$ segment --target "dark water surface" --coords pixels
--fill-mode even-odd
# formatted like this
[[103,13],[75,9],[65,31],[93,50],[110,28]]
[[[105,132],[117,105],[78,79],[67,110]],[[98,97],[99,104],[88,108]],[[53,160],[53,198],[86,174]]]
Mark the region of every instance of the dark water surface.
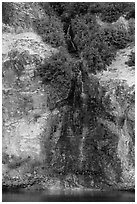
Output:
[[64,190],[66,191],[58,190],[49,190],[51,191],[37,192],[18,192],[4,191],[2,195],[2,201],[5,202],[135,202],[135,192],[127,191],[106,191],[106,192],[87,190]]

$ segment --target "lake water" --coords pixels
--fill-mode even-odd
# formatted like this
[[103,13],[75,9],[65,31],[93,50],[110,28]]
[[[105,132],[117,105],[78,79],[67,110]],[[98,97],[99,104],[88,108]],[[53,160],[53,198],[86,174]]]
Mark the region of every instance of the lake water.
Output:
[[135,192],[127,191],[108,191],[104,192],[88,190],[64,190],[66,191],[58,190],[49,190],[51,191],[37,192],[3,192],[2,197],[2,202],[135,202]]

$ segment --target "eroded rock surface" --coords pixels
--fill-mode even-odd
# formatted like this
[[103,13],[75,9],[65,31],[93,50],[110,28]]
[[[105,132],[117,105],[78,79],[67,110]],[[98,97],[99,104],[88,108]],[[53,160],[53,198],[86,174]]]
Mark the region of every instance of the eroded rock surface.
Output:
[[[34,33],[25,33],[14,35],[9,34],[5,33],[3,36],[3,141],[4,163],[3,170],[4,176],[7,176],[7,170],[10,174],[10,170],[11,166],[15,171],[19,168],[16,166],[21,166],[22,164],[27,165],[27,162],[31,163],[39,162],[44,160],[44,158],[41,154],[42,137],[46,136],[46,129],[47,119],[51,113],[49,111],[47,105],[47,96],[46,88],[42,84],[40,78],[36,77],[35,74],[37,66],[42,63],[44,59],[49,57],[58,51],[49,46],[44,44],[39,36]],[[26,174],[23,172],[23,176]],[[27,168],[25,169],[29,172]]]
[[[130,46],[118,52],[116,57],[106,71],[101,72],[95,75],[82,72],[79,67],[80,60],[77,60],[78,66],[75,61],[67,52],[67,57],[62,57],[64,63],[56,61],[60,48],[56,49],[44,43],[41,37],[32,30],[32,32],[11,32],[11,27],[3,24],[3,41],[2,58],[3,68],[2,72],[3,76],[2,90],[3,104],[3,135],[2,139],[3,161],[3,186],[9,187],[21,187],[31,190],[51,189],[51,191],[56,189],[77,188],[110,189],[108,188],[123,189],[134,188],[135,163],[134,159],[135,133],[135,71],[133,66],[129,67],[125,63],[129,58],[129,54],[134,50],[134,46]],[[54,62],[57,62],[59,73],[54,72],[52,77],[50,71],[51,66],[56,72],[54,65],[49,59],[55,55]],[[52,80],[46,81],[47,77],[46,72],[47,68],[45,64],[48,66],[49,75]],[[76,82],[71,88],[71,81],[74,73]],[[55,107],[58,101],[65,101],[61,107]],[[17,3],[16,8],[24,8],[25,3],[21,4]],[[39,73],[41,68],[44,75]],[[26,12],[29,12],[29,6],[27,8]],[[39,17],[42,18],[41,12]],[[43,78],[46,82],[45,84]]]
[[[98,74],[99,79],[100,83],[106,91],[102,99],[102,103],[105,108],[106,112],[104,116],[109,113],[108,118],[101,118],[101,123],[107,127],[111,131],[110,136],[112,132],[112,134],[116,135],[112,137],[112,144],[109,146],[114,145],[114,140],[116,140],[116,145],[114,150],[116,155],[119,160],[120,164],[120,168],[121,182],[127,186],[134,186],[135,165],[134,160],[135,155],[134,151],[135,141],[135,72],[134,67],[128,67],[124,62],[128,61],[129,55],[134,49],[134,47],[130,46],[126,49],[120,50],[117,54],[116,58],[108,68],[107,71],[103,71],[103,72]],[[112,148],[108,151],[112,151]],[[113,161],[114,156],[111,160]],[[115,161],[114,164],[115,166]]]

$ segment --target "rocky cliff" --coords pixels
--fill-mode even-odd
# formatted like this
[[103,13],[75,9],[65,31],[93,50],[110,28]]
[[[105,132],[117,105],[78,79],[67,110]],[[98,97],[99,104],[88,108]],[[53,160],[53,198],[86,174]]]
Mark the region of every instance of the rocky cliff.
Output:
[[[3,131],[2,142],[3,162],[2,166],[3,174],[3,186],[7,188],[15,187],[22,187],[26,189],[65,188],[84,187],[88,188],[103,189],[111,188],[114,189],[125,189],[134,188],[135,162],[134,160],[135,132],[135,70],[134,66],[129,67],[126,63],[129,59],[129,55],[134,49],[134,45],[130,45],[126,48],[118,51],[116,56],[111,65],[107,67],[107,71],[98,72],[96,75],[83,73],[83,68],[80,70],[81,63],[73,58],[67,53],[61,62],[56,61],[62,52],[60,45],[54,46],[45,42],[43,36],[35,31],[34,27],[21,30],[18,32],[13,29],[11,25],[3,24],[2,49],[2,72],[3,76],[2,80],[3,114]],[[26,7],[24,11],[34,18],[41,19],[42,13],[37,16],[33,16],[34,6],[32,3],[33,7]],[[15,3],[14,8],[16,12],[21,12],[21,8],[26,4]],[[52,61],[57,62],[56,67],[52,65]],[[52,68],[54,72],[49,74]],[[59,74],[56,74],[56,70],[59,70]],[[63,52],[66,53],[66,47]],[[17,28],[19,25],[13,26]],[[46,80],[50,77],[50,81]],[[74,80],[74,88],[72,82]],[[84,68],[84,61],[82,65]]]

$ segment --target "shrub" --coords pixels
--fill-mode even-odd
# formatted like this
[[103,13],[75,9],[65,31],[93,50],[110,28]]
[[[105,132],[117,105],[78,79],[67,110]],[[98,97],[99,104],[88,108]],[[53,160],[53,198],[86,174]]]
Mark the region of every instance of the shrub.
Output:
[[3,23],[4,23],[14,27],[16,33],[16,28],[17,30],[19,26],[20,28],[20,32],[26,31],[27,30],[25,29],[30,30],[28,29],[32,27],[32,16],[35,17],[36,17],[37,13],[37,11],[34,11],[32,4],[33,3],[26,3],[8,2],[4,2],[3,5],[2,9],[3,15],[3,19],[2,17]]
[[131,54],[129,56],[129,60],[126,62],[124,63],[126,64],[130,67],[135,66],[135,52],[131,52]]
[[71,62],[68,54],[67,53],[63,53],[63,51],[59,51],[59,52],[55,54],[48,59],[46,59],[44,63],[38,70],[38,72],[42,78],[43,82],[43,83],[47,84],[48,83],[52,83],[53,81],[57,81],[62,75],[62,78],[60,82],[64,82],[62,80],[69,77],[69,74],[71,77]]
[[64,2],[51,2],[50,4],[53,9],[58,16],[62,18],[63,21],[63,18],[67,15],[72,18],[73,18],[77,15],[85,15],[87,13],[90,3],[88,2],[66,2],[68,3]]
[[129,36],[130,36],[132,42],[135,42],[135,19],[130,19],[128,22],[129,31],[127,32],[129,32]]
[[80,15],[78,16],[85,15],[88,11],[89,7],[91,3],[87,2],[73,2],[72,4],[71,2],[70,8],[71,8],[70,10],[72,13],[73,18],[75,15]]
[[92,2],[91,4],[90,2],[89,11],[91,14],[99,13],[103,13],[102,12],[105,8],[106,7],[106,3],[102,2],[104,3],[100,2]]
[[61,16],[65,11],[66,13],[67,8],[68,8],[70,3],[68,1],[67,3],[63,2],[50,2],[50,4],[49,2],[50,6],[58,16]]
[[[79,16],[87,14],[89,12],[90,14],[94,14],[99,13],[101,14],[103,20],[111,23],[118,20],[119,17],[124,14],[128,13],[129,13],[132,17],[135,12],[135,6],[134,2],[131,3],[121,2],[83,2],[49,2],[50,5],[54,11],[59,17],[65,15],[65,13],[66,13],[70,14],[68,15],[74,18],[77,14]],[[41,3],[44,4],[48,4],[46,3]],[[130,16],[128,14],[126,15]]]
[[76,45],[79,53],[85,60],[89,71],[93,73],[96,73],[96,71],[100,71],[106,68],[106,66],[110,64],[112,60],[115,56],[117,50],[125,48],[129,43],[133,41],[133,37],[134,35],[135,34],[131,35],[130,32],[125,29],[125,27],[120,24],[113,24],[104,28],[103,29],[99,27],[96,22],[95,16],[90,14],[91,13],[87,13],[86,15],[80,17],[78,16],[74,19],[72,21],[72,25],[73,33],[75,33],[74,42]]
[[56,101],[66,98],[70,88],[71,82],[71,80],[73,76],[73,72],[72,70],[74,66],[74,64],[68,53],[63,49],[64,50],[62,50],[48,59],[45,60],[44,64],[39,67],[36,74],[41,77],[42,82],[45,86],[49,87],[50,91],[48,99],[48,106],[52,105],[53,103],[53,107],[55,102],[56,104]]
[[40,19],[36,19],[33,23],[33,27],[36,32],[41,36],[43,41],[50,44],[54,47],[65,46],[65,43],[63,31],[63,27],[60,20],[57,17],[53,16],[50,17],[46,15],[44,18]]
[[10,2],[2,2],[2,22],[5,24],[10,24],[11,20],[12,20],[14,12],[13,14],[13,4]]
[[4,2],[2,5],[3,12],[2,15],[3,24],[4,23],[14,27],[16,33],[21,33],[25,31],[30,32],[28,31],[33,32],[33,30],[41,36],[44,42],[51,44],[54,47],[65,46],[65,43],[63,31],[63,26],[61,22],[55,15],[50,7],[50,5],[46,3],[43,6],[42,2],[41,4],[35,2],[19,3],[16,2],[14,3],[7,2],[9,3]]
[[124,29],[119,28],[121,27],[109,27],[107,28],[106,28],[103,30],[104,34],[104,38],[106,42],[108,42],[114,47],[116,48],[114,49],[122,49],[126,47],[129,42],[131,42],[131,39],[129,33]]
[[120,16],[124,14],[125,14],[131,10],[135,10],[135,5],[133,1],[132,3],[126,2],[111,2],[107,3],[104,3],[104,5],[102,9],[101,16],[103,21],[109,22],[111,23],[117,21]]
[[90,14],[87,14],[83,17],[79,17],[75,18],[72,22],[72,27],[73,31],[75,34],[74,42],[78,48],[78,51],[86,61],[87,66],[89,71],[93,73],[96,73],[97,70],[101,71],[99,70],[105,69],[105,66],[110,64],[111,60],[113,59],[115,55],[115,51],[113,47],[109,41],[104,39],[106,38],[105,33],[106,32],[101,32],[98,25],[96,23],[95,16],[94,16]]

